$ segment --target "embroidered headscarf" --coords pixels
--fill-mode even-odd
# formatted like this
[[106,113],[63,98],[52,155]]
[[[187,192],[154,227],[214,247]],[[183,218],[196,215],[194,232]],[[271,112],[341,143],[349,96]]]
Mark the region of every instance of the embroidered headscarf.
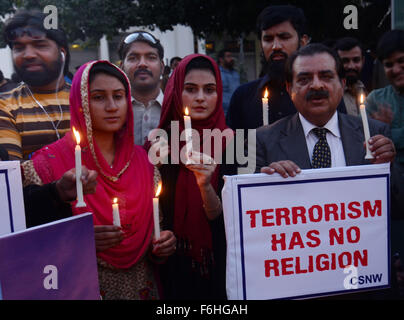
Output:
[[[175,209],[173,222],[174,232],[178,240],[183,243],[182,247],[185,254],[190,256],[196,261],[200,263],[206,262],[206,258],[209,258],[212,250],[212,238],[209,223],[203,205],[202,197],[193,172],[187,169],[184,164],[180,164],[179,172],[176,186],[175,199]],[[184,82],[188,65],[193,59],[201,57],[208,60],[213,68],[216,82],[217,100],[215,109],[209,117],[203,120],[192,120],[192,129],[196,129],[202,139],[203,135],[203,129],[218,129],[221,131],[227,129],[224,113],[222,106],[222,83],[219,69],[215,61],[206,55],[194,54],[186,57],[181,61],[170,78],[165,89],[160,123],[159,128],[169,130],[172,121],[179,121],[180,136],[184,129],[184,106],[182,102],[182,94],[184,87]],[[211,177],[211,183],[215,190],[218,188],[219,164]],[[212,147],[210,157],[215,158],[220,155],[214,148],[214,140],[212,136],[211,145]],[[219,153],[222,153],[226,145],[223,140]],[[180,142],[179,146],[179,150],[183,149],[185,142]],[[203,152],[203,142],[201,138],[200,146],[200,151]],[[176,152],[175,148],[171,147],[171,152]]]
[[[146,252],[151,242],[153,223],[152,209],[153,187],[153,167],[148,160],[147,154],[142,147],[134,145],[134,124],[129,81],[123,71],[106,61],[92,61],[82,66],[74,76],[70,93],[71,128],[78,130],[81,136],[82,164],[88,168],[98,172],[96,194],[85,195],[84,199],[87,206],[79,209],[75,207],[75,201],[72,205],[73,214],[92,212],[95,225],[113,225],[112,202],[114,197],[118,198],[121,223],[125,236],[122,243],[96,254],[102,259],[113,266],[119,268],[128,268],[135,264]],[[105,64],[113,67],[121,73],[126,82],[127,118],[126,123],[115,135],[115,157],[111,167],[103,156],[94,138],[90,112],[90,75],[92,68],[97,64]],[[57,180],[67,171],[75,166],[74,152],[76,144],[72,129],[65,137],[35,153],[32,159],[35,170],[44,184]]]

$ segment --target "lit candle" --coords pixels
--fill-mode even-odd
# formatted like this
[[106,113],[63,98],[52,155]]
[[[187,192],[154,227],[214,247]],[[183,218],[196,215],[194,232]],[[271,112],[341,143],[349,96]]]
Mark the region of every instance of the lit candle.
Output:
[[369,148],[369,144],[370,134],[369,129],[367,116],[366,112],[366,108],[364,102],[364,96],[365,95],[361,94],[360,101],[360,112],[362,120],[364,132],[365,139],[366,145],[366,154],[365,159],[371,159],[375,158],[373,157]]
[[76,207],[85,207],[86,205],[84,201],[83,194],[83,190],[81,178],[82,174],[81,150],[80,143],[80,135],[78,131],[73,127],[73,132],[75,136],[76,142],[77,144],[75,148],[75,158],[76,178],[76,182],[77,202]]
[[116,226],[120,227],[121,225],[119,209],[118,199],[114,197],[112,206],[113,212],[113,225]]
[[263,117],[263,125],[268,125],[268,99],[269,93],[267,87],[264,94],[264,97],[262,99]]
[[158,198],[161,192],[162,186],[162,184],[160,180],[154,199],[153,197],[153,210],[154,226],[154,230],[155,238],[156,240],[160,238],[160,234],[159,217],[159,198]]
[[192,153],[192,135],[191,118],[189,115],[189,111],[187,107],[186,106],[185,111],[184,119],[185,133],[186,149],[186,153],[187,163],[191,162],[190,161],[190,157]]

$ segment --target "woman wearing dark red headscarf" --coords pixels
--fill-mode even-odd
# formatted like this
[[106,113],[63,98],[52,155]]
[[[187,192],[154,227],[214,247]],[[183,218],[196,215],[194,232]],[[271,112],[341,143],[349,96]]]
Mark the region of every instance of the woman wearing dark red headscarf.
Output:
[[[80,132],[81,138],[80,142],[82,162],[84,166],[98,173],[96,193],[83,196],[87,207],[77,209],[72,202],[72,213],[93,212],[95,239],[98,262],[98,270],[101,293],[104,299],[159,299],[158,287],[150,258],[153,254],[158,257],[165,257],[173,252],[175,247],[175,238],[171,231],[162,231],[160,240],[155,242],[158,246],[153,247],[152,241],[153,233],[153,223],[152,200],[154,196],[154,170],[148,159],[144,148],[134,145],[133,116],[129,81],[120,69],[106,61],[93,61],[82,66],[77,72],[73,80],[70,97],[71,126]],[[75,167],[75,149],[76,143],[72,130],[60,140],[36,152],[30,161],[23,164],[26,182],[42,185],[58,180],[68,170]],[[119,198],[120,227],[113,225],[112,198]]]
[[[225,299],[225,241],[221,201],[219,197],[222,185],[223,165],[218,164],[224,156],[227,143],[233,138],[233,132],[226,126],[222,103],[222,84],[219,70],[214,60],[204,55],[191,55],[184,58],[177,67],[166,86],[159,128],[168,132],[170,156],[169,164],[162,164],[160,168],[163,184],[163,192],[160,198],[160,202],[163,213],[163,223],[166,228],[173,231],[177,239],[176,253],[163,265],[161,274],[164,298],[171,299]],[[177,127],[180,135],[184,130],[184,107],[188,108],[193,130],[193,151],[198,149],[202,152],[192,151],[191,157],[193,164],[184,164],[185,142],[175,143],[172,138]],[[213,135],[220,135],[225,131],[229,139],[221,138],[215,140]],[[216,130],[212,136],[203,134],[205,129]],[[175,158],[180,159],[179,164],[173,164]],[[161,143],[160,141],[153,143],[152,148]],[[199,134],[200,139],[194,139]],[[182,154],[178,155],[179,150]]]

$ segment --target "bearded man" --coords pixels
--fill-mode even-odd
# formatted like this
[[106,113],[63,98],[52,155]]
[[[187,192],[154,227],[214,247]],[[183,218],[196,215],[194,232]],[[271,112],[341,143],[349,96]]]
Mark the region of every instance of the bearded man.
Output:
[[[309,42],[309,38],[306,32],[306,20],[303,11],[299,8],[289,5],[267,6],[260,14],[257,20],[258,35],[260,39],[263,59],[264,63],[263,70],[263,77],[240,86],[234,93],[231,99],[228,113],[226,119],[227,124],[233,129],[254,129],[263,125],[262,99],[266,88],[269,92],[269,100],[268,125],[286,116],[296,113],[296,109],[286,89],[285,72],[285,65],[288,57],[300,48],[305,46]],[[345,107],[342,103],[338,108],[339,111],[346,113]]]
[[10,160],[27,160],[33,152],[63,137],[70,127],[69,97],[70,87],[64,80],[64,76],[67,72],[70,58],[66,34],[61,29],[45,29],[44,24],[45,15],[41,12],[20,10],[6,22],[3,35],[12,52],[12,58],[15,70],[23,82],[16,88],[0,96],[0,146],[7,150]]
[[342,62],[345,73],[346,84],[343,98],[348,114],[359,116],[360,99],[359,98],[361,94],[366,94],[366,90],[364,85],[360,79],[361,73],[364,65],[365,59],[362,46],[357,39],[350,37],[345,37],[337,41],[334,47],[338,54]]

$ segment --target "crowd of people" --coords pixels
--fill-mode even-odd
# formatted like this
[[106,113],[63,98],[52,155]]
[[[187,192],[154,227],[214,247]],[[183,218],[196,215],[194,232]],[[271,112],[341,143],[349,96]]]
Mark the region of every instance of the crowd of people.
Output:
[[[321,43],[310,43],[304,12],[295,6],[266,7],[256,19],[264,64],[260,78],[241,85],[231,50],[224,49],[217,54],[217,62],[207,55],[195,54],[171,59],[169,69],[164,64],[164,49],[159,40],[149,32],[139,30],[124,36],[117,50],[121,61],[119,67],[107,61],[88,61],[77,70],[70,85],[65,78],[69,71],[70,52],[66,36],[62,29],[44,29],[44,16],[41,12],[21,10],[6,21],[3,36],[11,50],[14,67],[20,83],[8,82],[0,73],[0,159],[21,161],[27,228],[86,212],[93,212],[94,229],[100,290],[103,299],[226,299],[226,243],[221,196],[224,175],[237,174],[237,163],[216,162],[229,152],[229,139],[222,139],[218,145],[212,135],[207,154],[204,141],[192,141],[194,149],[179,160],[175,150],[188,150],[188,141],[178,138],[175,129],[187,136],[187,126],[184,120],[185,106],[192,123],[192,128],[202,137],[205,129],[234,132],[238,129],[256,129],[256,172],[294,177],[304,169],[387,163],[391,165],[392,226],[399,238],[402,233],[399,222],[404,213],[404,99],[404,31],[390,30],[380,39],[377,54],[390,85],[372,90],[361,81],[361,72],[364,65],[364,50],[359,40],[352,38],[340,38],[331,47]],[[82,177],[85,207],[76,208],[75,141],[73,127],[81,133]],[[358,97],[367,94],[366,102],[371,137],[368,143],[374,159],[365,161],[365,143]],[[402,275],[393,263],[393,288],[366,297],[400,298]],[[160,197],[160,238],[154,236],[152,199],[159,183],[164,186]],[[111,204],[113,197],[119,197],[121,226],[114,225]],[[270,90],[268,119],[263,119],[262,100],[265,90]],[[160,160],[152,163],[148,154],[152,151],[158,154]],[[156,136],[157,130],[164,130],[168,137]],[[401,249],[393,244],[394,251]]]

